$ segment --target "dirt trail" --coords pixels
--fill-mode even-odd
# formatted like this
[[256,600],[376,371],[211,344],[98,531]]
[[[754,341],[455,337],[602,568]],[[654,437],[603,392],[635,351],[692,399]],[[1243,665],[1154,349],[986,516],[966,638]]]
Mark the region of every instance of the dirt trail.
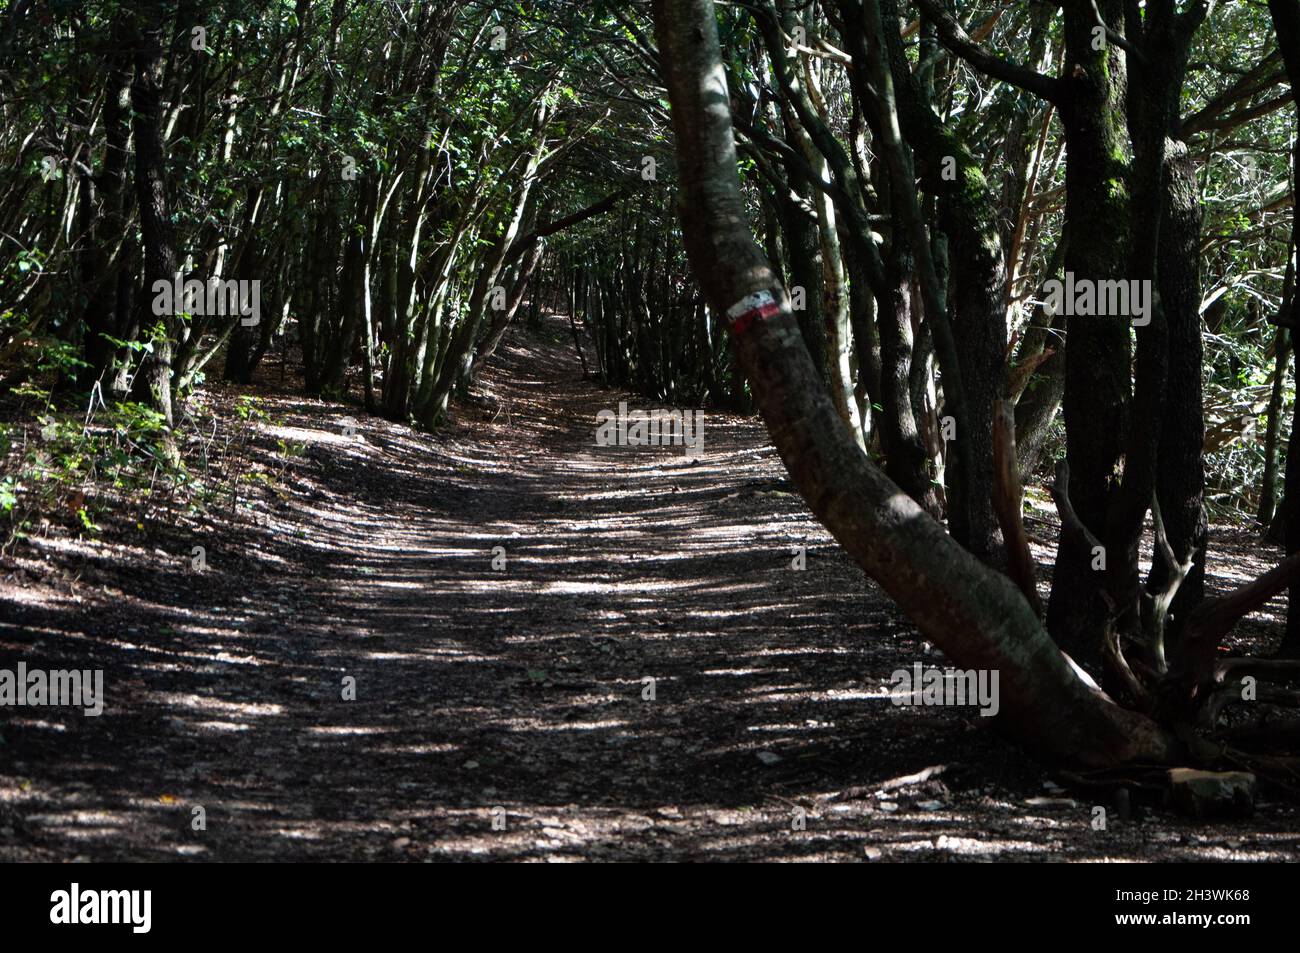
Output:
[[[694,461],[680,448],[595,447],[595,413],[630,398],[581,381],[576,361],[553,334],[508,341],[452,427],[437,439],[360,415],[355,438],[343,431],[344,407],[267,395],[278,421],[262,437],[306,444],[306,452],[248,519],[121,546],[48,542],[0,584],[0,651],[31,666],[104,668],[108,704],[98,719],[60,708],[0,710],[0,859],[922,859],[1283,858],[1297,853],[1294,815],[1280,807],[1247,825],[1195,830],[1161,813],[1094,832],[1089,807],[1043,790],[1044,776],[966,711],[894,708],[883,687],[894,669],[939,660],[841,554],[791,491],[759,421],[707,413],[703,457]],[[939,778],[878,794],[882,782],[933,765],[947,766]],[[190,546],[206,546],[208,570],[190,570]],[[807,570],[791,569],[791,545],[807,545]],[[207,831],[192,830],[193,807],[206,811]],[[355,678],[356,700],[343,699],[344,677]],[[493,569],[494,546],[505,547],[506,567]]]

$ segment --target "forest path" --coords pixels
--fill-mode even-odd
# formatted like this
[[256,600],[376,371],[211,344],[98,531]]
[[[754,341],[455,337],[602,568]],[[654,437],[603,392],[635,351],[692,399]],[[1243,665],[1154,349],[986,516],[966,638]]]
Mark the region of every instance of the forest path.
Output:
[[[0,647],[21,649],[29,665],[103,667],[108,703],[99,719],[62,709],[0,710],[0,859],[839,859],[938,859],[1286,856],[1297,836],[1240,851],[1242,834],[1222,827],[1211,844],[1152,838],[1152,826],[1092,832],[1088,805],[1024,804],[1042,793],[1042,774],[965,711],[893,707],[884,686],[893,670],[936,657],[843,556],[791,491],[759,420],[707,412],[703,455],[694,461],[679,447],[595,447],[596,412],[647,403],[584,381],[565,335],[552,327],[507,341],[453,425],[436,439],[363,415],[355,437],[343,433],[341,406],[267,396],[277,419],[260,437],[306,444],[306,451],[249,520],[175,535],[147,550],[103,546],[79,556],[66,590],[47,583],[5,588]],[[878,794],[883,781],[940,763],[943,777]],[[206,545],[208,570],[189,571],[192,544]],[[807,570],[791,568],[791,545],[807,544]],[[194,807],[206,811],[207,830],[193,831]],[[506,567],[493,569],[493,546],[505,547]],[[344,678],[355,678],[356,700],[343,699]],[[798,808],[806,813],[806,830],[791,830]]]

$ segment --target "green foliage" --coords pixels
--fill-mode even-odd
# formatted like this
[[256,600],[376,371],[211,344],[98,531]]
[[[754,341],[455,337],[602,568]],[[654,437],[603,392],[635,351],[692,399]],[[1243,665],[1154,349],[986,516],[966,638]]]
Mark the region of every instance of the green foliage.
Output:
[[[557,306],[577,267],[609,291],[609,313],[580,302],[576,320],[590,334],[600,320],[601,374],[661,398],[687,401],[742,390],[723,327],[695,310],[699,296],[680,243],[667,102],[649,50],[654,34],[644,3],[440,0],[417,4],[353,3],[303,5],[282,1],[198,8],[208,47],[196,53],[182,31],[167,52],[168,78],[183,97],[167,115],[165,175],[175,256],[199,274],[217,261],[276,287],[263,312],[278,316],[287,302],[313,393],[356,397],[355,324],[362,273],[369,277],[376,383],[381,393],[406,371],[406,390],[384,410],[397,419],[433,420],[419,405],[440,373],[466,356],[450,352],[460,331],[477,329],[468,303],[515,208],[530,155],[545,162],[526,208],[525,228],[553,220],[639,181],[643,157],[656,158],[659,182],[607,215],[550,237],[534,288]],[[87,309],[105,276],[85,273],[96,250],[141,280],[140,227],[128,155],[124,216],[91,207],[83,183],[107,184],[106,81],[122,53],[112,36],[140,12],[119,0],[5,6],[1,161],[13,173],[0,190],[0,383],[26,405],[45,462],[21,464],[65,489],[111,475],[123,492],[138,478],[180,486],[190,476],[169,457],[159,412],[106,391],[166,343],[172,347],[175,389],[197,390],[220,363],[206,363],[239,337],[229,318],[185,313],[129,331],[87,327]],[[1270,379],[1270,316],[1279,306],[1290,224],[1286,204],[1294,114],[1272,108],[1223,134],[1201,131],[1191,142],[1205,217],[1201,262],[1204,291],[1223,300],[1205,308],[1207,412],[1234,411]],[[1020,203],[1010,171],[1034,161],[1015,295],[1026,298],[1063,230],[1065,154],[1060,116],[1035,96],[979,74],[923,32],[906,35],[903,53],[927,84],[946,133],[943,149],[961,155],[959,188],[975,203],[986,191],[999,196],[998,229],[1011,235]],[[1196,37],[1181,112],[1192,117],[1242,80],[1275,43],[1263,5],[1219,5]],[[751,110],[745,121],[801,156],[752,4],[719,4],[717,17],[733,104]],[[846,149],[861,134],[867,164],[881,161],[869,121],[851,91],[834,4],[784,4],[829,56],[792,59],[818,81],[829,131]],[[987,46],[1050,74],[1061,60],[1063,17],[976,0],[955,12],[971,28],[988,21]],[[1209,456],[1212,501],[1224,513],[1250,511],[1263,462],[1263,420]],[[740,175],[754,232],[764,235],[787,158],[740,132]],[[110,406],[90,420],[50,405],[87,371],[91,347],[103,340],[117,350],[100,390]],[[1108,187],[1121,205],[1128,197],[1126,137],[1118,129]],[[891,241],[885,175],[869,171],[882,241]],[[34,488],[20,472],[5,476],[5,512],[17,512]],[[235,404],[235,416],[246,429],[267,423],[267,412],[250,397]],[[1233,108],[1263,105],[1281,89],[1275,76]],[[925,197],[936,239],[942,230],[942,203]],[[783,278],[790,277],[779,234],[770,242]],[[806,215],[814,192],[807,186],[795,203]],[[504,30],[505,50],[489,46],[495,30]],[[344,178],[345,158],[355,160],[355,178]],[[934,159],[916,150],[917,169]]]

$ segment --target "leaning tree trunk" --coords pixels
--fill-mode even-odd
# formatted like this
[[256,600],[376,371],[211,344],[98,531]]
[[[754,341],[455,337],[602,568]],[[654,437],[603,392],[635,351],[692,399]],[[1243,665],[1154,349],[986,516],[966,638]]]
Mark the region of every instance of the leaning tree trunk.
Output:
[[1000,672],[1001,722],[1020,740],[1040,754],[1078,764],[1104,766],[1134,758],[1165,762],[1179,753],[1179,743],[1149,718],[1120,707],[1084,679],[1055,645],[1022,595],[1006,577],[980,563],[874,466],[843,427],[803,345],[787,295],[752,236],[739,189],[732,124],[712,0],[654,0],[654,20],[671,107],[681,185],[680,210],[687,253],[712,309],[729,320],[737,351],[775,445],[793,479],[814,512],[861,567],[896,599],[920,629],[959,666]]

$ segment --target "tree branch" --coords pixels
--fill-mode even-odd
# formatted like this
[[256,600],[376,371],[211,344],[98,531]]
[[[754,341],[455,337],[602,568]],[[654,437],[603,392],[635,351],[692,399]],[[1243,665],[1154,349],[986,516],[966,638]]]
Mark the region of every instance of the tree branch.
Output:
[[1050,102],[1057,103],[1062,91],[1059,81],[993,53],[970,37],[955,18],[935,0],[915,0],[923,13],[934,22],[943,45],[981,72],[1032,93]]
[[573,226],[589,218],[602,214],[630,195],[639,190],[636,186],[617,190],[609,195],[579,211],[560,219],[539,227],[514,242],[507,253],[503,264],[508,265],[521,255],[527,248],[540,239]]
[[1217,648],[1222,638],[1233,628],[1240,618],[1264,605],[1268,600],[1300,578],[1300,552],[1296,552],[1258,578],[1222,596],[1202,602],[1188,618],[1185,629],[1185,655],[1180,672],[1180,679],[1194,697],[1202,687],[1213,681]]
[[1123,36],[1109,26],[1104,20],[1095,0],[1089,0],[1096,23],[1103,29],[1108,42],[1122,49],[1140,65],[1144,68],[1150,68],[1150,62],[1143,52],[1136,47]]
[[1020,589],[1036,613],[1041,617],[1042,609],[1037,591],[1034,563],[1029,548],[1022,517],[1023,492],[1017,464],[1014,430],[1014,415],[1010,401],[998,400],[994,402],[993,419],[993,508],[1003,533],[1008,557],[1008,574]]

